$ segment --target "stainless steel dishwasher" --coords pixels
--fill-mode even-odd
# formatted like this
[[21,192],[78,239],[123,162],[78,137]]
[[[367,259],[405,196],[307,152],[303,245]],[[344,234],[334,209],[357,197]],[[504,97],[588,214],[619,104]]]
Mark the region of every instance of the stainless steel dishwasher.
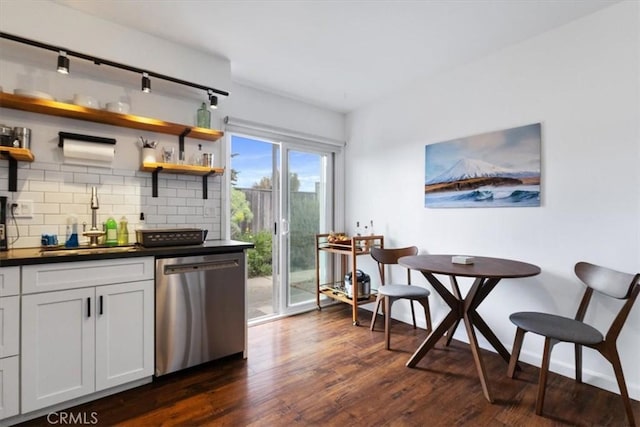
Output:
[[212,360],[239,353],[246,357],[245,261],[243,252],[223,254],[169,258],[161,258],[156,260],[155,376],[159,376]]

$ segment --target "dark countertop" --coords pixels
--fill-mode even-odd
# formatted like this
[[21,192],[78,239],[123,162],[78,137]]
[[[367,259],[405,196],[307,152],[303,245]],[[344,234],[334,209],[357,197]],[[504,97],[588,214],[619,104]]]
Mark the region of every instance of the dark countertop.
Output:
[[16,266],[79,261],[111,259],[133,257],[153,256],[157,258],[165,258],[170,257],[214,254],[240,252],[254,247],[253,243],[230,240],[211,240],[199,245],[160,247],[145,247],[134,245],[125,247],[101,248],[85,251],[81,249],[77,251],[71,250],[42,251],[40,247],[12,249],[0,252],[0,267]]

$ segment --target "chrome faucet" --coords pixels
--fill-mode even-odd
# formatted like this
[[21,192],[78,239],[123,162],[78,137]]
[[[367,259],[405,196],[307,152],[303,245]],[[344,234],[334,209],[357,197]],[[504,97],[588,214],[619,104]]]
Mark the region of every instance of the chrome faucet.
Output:
[[99,237],[103,236],[105,233],[104,231],[97,228],[97,212],[99,208],[99,203],[97,195],[97,187],[92,187],[90,206],[92,211],[91,228],[89,231],[84,231],[82,236],[88,236],[90,240],[90,246],[97,246]]

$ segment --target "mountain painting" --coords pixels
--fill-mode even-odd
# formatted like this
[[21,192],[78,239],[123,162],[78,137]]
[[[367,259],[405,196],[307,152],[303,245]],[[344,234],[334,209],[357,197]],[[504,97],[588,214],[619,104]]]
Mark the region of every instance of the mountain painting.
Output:
[[541,123],[524,126],[431,144],[425,146],[425,207],[431,208],[484,207],[540,207],[541,149]]

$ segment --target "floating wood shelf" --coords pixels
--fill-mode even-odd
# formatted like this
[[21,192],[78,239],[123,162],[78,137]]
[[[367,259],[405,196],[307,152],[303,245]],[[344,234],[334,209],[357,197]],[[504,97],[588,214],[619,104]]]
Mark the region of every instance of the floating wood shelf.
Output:
[[148,172],[152,172],[152,197],[158,197],[158,175],[160,172],[178,174],[184,174],[202,176],[203,180],[203,199],[208,199],[208,179],[209,175],[224,174],[224,168],[213,168],[200,166],[175,164],[171,163],[145,162],[141,165],[140,170]]
[[0,146],[0,154],[6,158],[10,157],[18,161],[32,162],[36,159],[29,149],[9,147],[5,146]]
[[26,97],[5,93],[0,93],[0,107],[9,108],[43,114],[87,121],[123,127],[180,136],[185,135],[191,138],[210,141],[216,141],[225,134],[218,130],[202,128],[167,122],[161,120],[128,114],[124,114],[106,111],[65,103],[43,99]]
[[15,192],[17,191],[17,162],[20,161],[33,162],[35,158],[29,149],[0,146],[0,157],[9,160],[8,190],[8,191]]
[[213,168],[201,166],[176,164],[170,163],[150,162],[146,162],[141,165],[140,171],[154,172],[159,169],[165,173],[183,174],[203,176],[215,174],[224,174],[224,168]]

